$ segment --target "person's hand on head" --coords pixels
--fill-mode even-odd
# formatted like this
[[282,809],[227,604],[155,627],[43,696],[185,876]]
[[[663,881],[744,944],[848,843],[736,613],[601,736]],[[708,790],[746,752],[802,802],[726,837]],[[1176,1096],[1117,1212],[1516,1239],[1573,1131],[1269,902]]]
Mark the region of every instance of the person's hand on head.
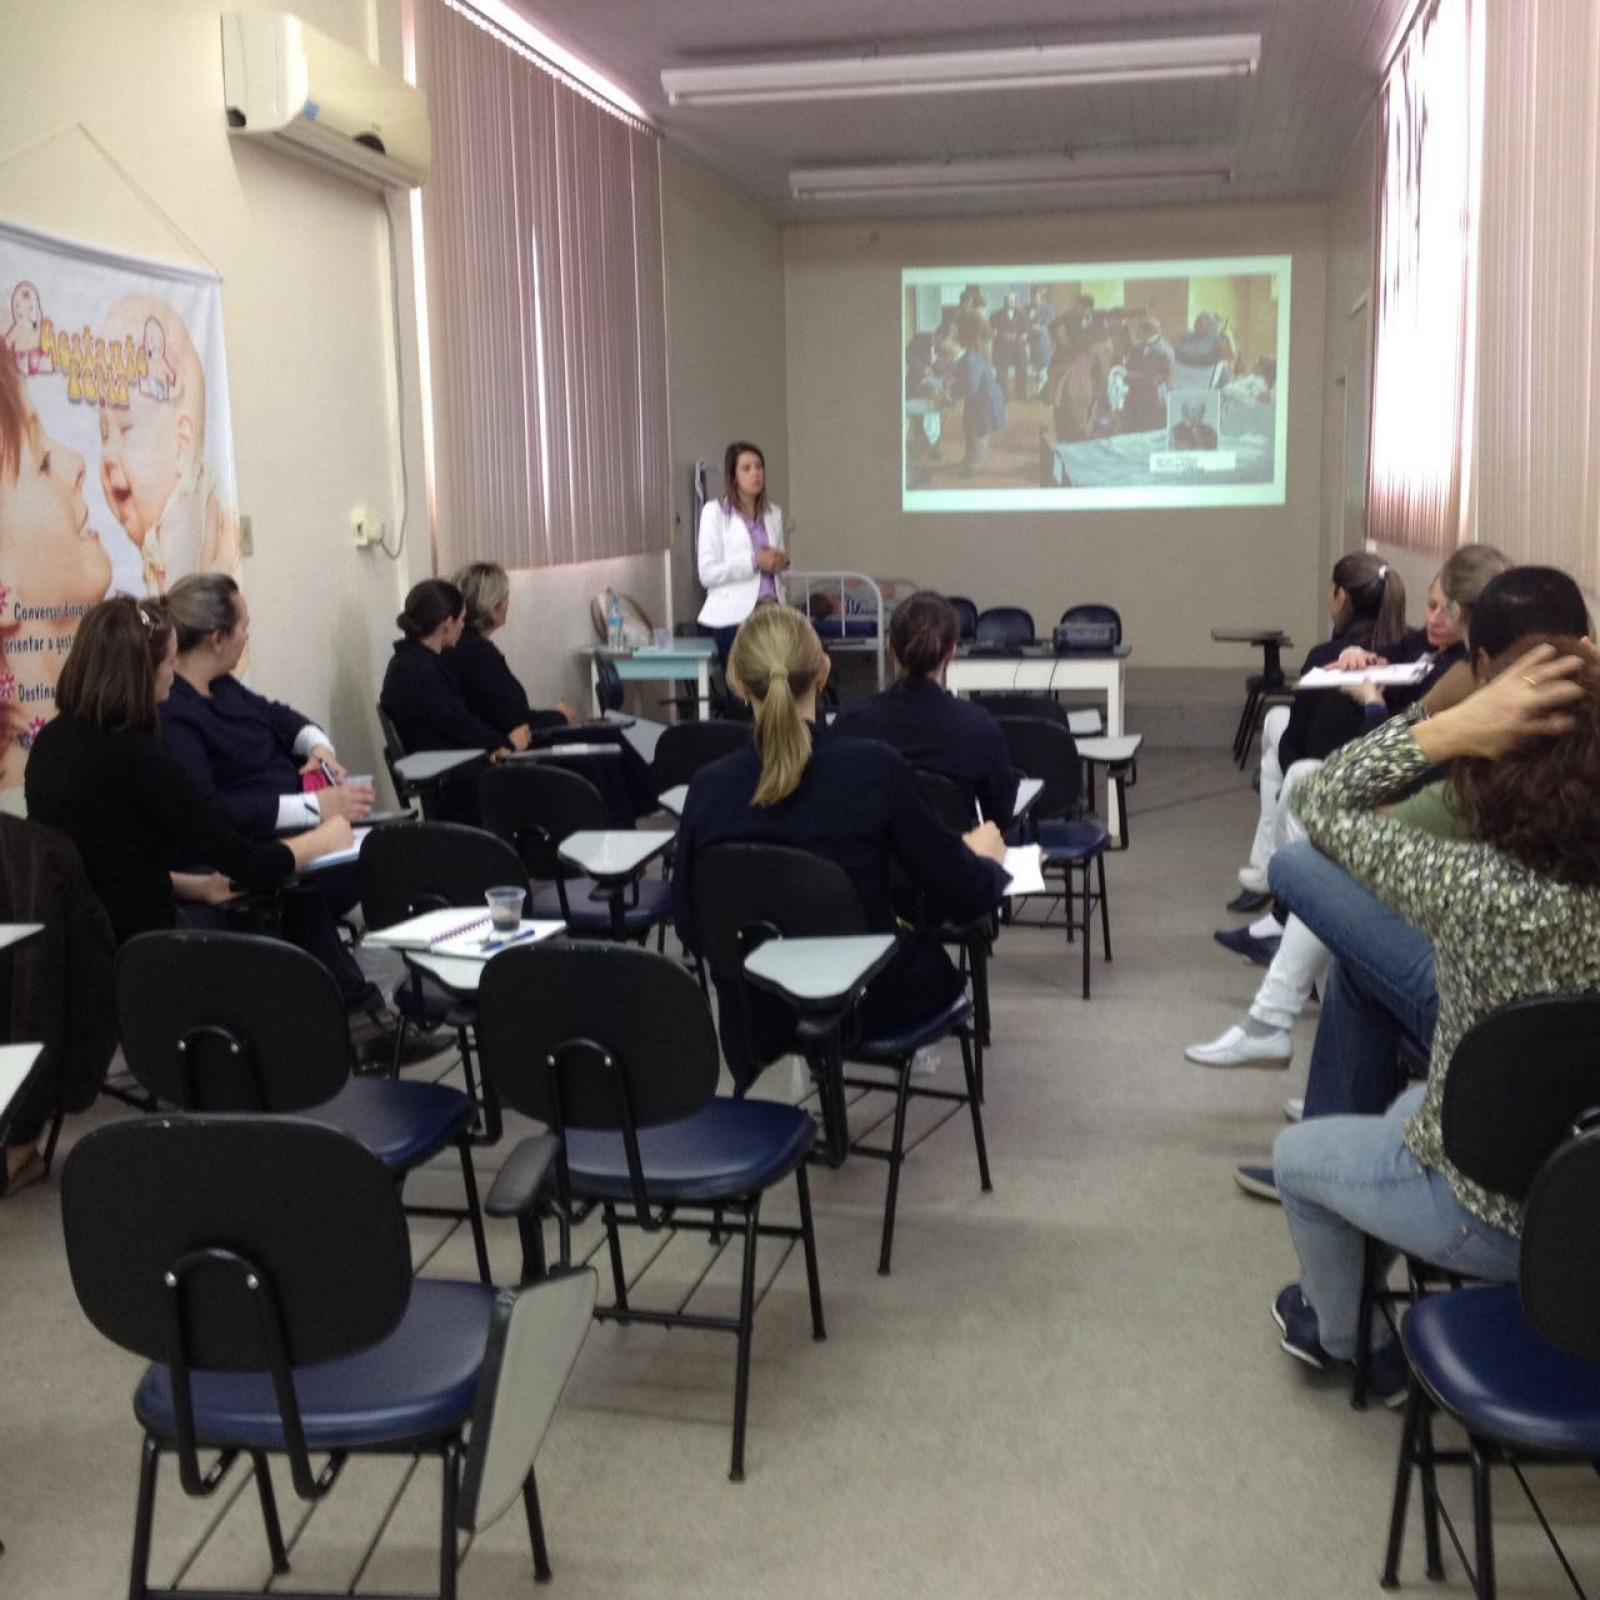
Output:
[[1006,850],[1005,839],[997,825],[989,820],[966,833],[963,837],[965,844],[973,853],[999,863],[1003,863]]
[[1570,732],[1576,723],[1568,708],[1592,691],[1578,679],[1593,675],[1600,666],[1600,656],[1588,642],[1582,654],[1559,654],[1551,644],[1539,644],[1458,705],[1431,720],[1445,734],[1452,754],[1495,761],[1538,737],[1555,737]]

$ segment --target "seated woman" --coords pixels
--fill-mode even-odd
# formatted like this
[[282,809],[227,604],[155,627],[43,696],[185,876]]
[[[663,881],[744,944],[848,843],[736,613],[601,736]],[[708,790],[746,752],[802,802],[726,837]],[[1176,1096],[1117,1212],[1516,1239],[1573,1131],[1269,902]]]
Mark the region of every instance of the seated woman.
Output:
[[[309,718],[244,686],[232,675],[248,646],[251,614],[235,580],[220,572],[183,577],[170,589],[165,606],[177,639],[176,677],[161,710],[162,736],[197,790],[219,807],[238,830],[259,837],[314,826],[329,816],[343,816],[358,824],[370,814],[375,796],[371,787],[346,785],[330,737]],[[309,793],[302,779],[318,773],[317,786]],[[323,776],[336,781],[323,788]]]
[[[38,733],[24,779],[29,817],[67,832],[79,850],[90,882],[107,910],[118,944],[140,932],[175,926],[175,895],[216,902],[233,896],[232,881],[250,890],[271,890],[317,856],[350,846],[353,831],[345,817],[333,817],[285,841],[254,841],[238,831],[200,795],[158,735],[158,706],[170,689],[176,669],[176,637],[158,604],[119,596],[96,605],[83,617],[56,689],[57,716]],[[176,859],[203,862],[216,870],[209,874],[173,874],[168,864]]]
[[986,709],[945,692],[943,678],[959,644],[959,618],[943,595],[921,590],[895,606],[887,641],[899,675],[890,689],[847,705],[837,717],[838,731],[879,740],[899,750],[914,767],[942,775],[958,785],[984,818],[1004,830],[1012,820],[1016,786],[1005,739],[998,722]]
[[[1586,639],[1562,637],[1532,646],[1490,683],[1449,710],[1425,719],[1416,707],[1336,755],[1299,790],[1295,803],[1312,842],[1433,941],[1439,1004],[1426,1084],[1404,1092],[1382,1116],[1322,1116],[1284,1131],[1275,1147],[1273,1169],[1303,1273],[1273,1303],[1285,1350],[1315,1367],[1354,1356],[1364,1257],[1363,1235],[1464,1275],[1507,1281],[1517,1274],[1519,1206],[1513,1198],[1484,1190],[1454,1168],[1444,1153],[1439,1114],[1452,1056],[1465,1033],[1482,1017],[1519,999],[1600,988],[1600,812],[1591,801],[1600,786],[1600,652]],[[1464,836],[1450,841],[1405,828],[1379,809],[1430,768],[1450,761]],[[1374,1348],[1373,1391],[1392,1399],[1404,1385],[1404,1360],[1393,1344]],[[1387,1340],[1387,1324],[1378,1319],[1373,1339]]]
[[[563,701],[553,710],[533,710],[524,689],[490,636],[506,624],[510,603],[510,581],[504,569],[495,563],[477,562],[462,568],[453,581],[463,596],[466,615],[460,638],[445,656],[471,713],[500,730],[507,740],[520,729],[531,737],[533,731],[564,728],[578,722],[577,714]],[[573,763],[601,790],[616,825],[627,826],[658,809],[658,796],[648,765],[619,729],[599,726],[583,730],[583,742],[616,744],[621,756]]]
[[[916,886],[937,894],[954,915],[972,918],[997,905],[1008,879],[1002,867],[1004,841],[991,821],[960,838],[943,825],[920,792],[912,768],[898,753],[877,741],[854,738],[816,722],[817,697],[826,683],[830,663],[811,624],[794,608],[759,607],[739,630],[730,653],[730,680],[736,693],[754,704],[754,740],[749,747],[701,768],[690,785],[678,837],[673,882],[675,927],[688,948],[693,946],[692,885],[696,855],[719,843],[738,842],[781,844],[812,852],[842,865],[854,881],[870,929],[900,933],[898,954],[868,989],[862,1008],[863,1027],[882,1033],[922,1017],[955,999],[963,982],[938,942],[898,930],[891,903],[890,863],[896,861]],[[721,1007],[722,1045],[741,1093],[766,1064],[737,1031],[742,1008],[731,1002]]]

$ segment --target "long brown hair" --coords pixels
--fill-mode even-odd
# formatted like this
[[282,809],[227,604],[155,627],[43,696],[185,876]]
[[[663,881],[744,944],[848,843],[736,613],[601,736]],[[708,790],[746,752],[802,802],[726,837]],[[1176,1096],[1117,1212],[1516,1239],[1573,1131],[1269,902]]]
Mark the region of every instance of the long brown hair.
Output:
[[[1474,757],[1458,759],[1451,768],[1460,814],[1470,834],[1506,853],[1538,875],[1579,887],[1600,887],[1600,731],[1600,673],[1586,666],[1578,680],[1587,690],[1585,697],[1562,710],[1575,721],[1570,732],[1539,739],[1493,762]],[[1563,654],[1575,653],[1576,638],[1553,634],[1527,634],[1495,662],[1496,675],[1513,670],[1532,648],[1547,642]]]
[[159,729],[154,677],[165,656],[173,628],[160,601],[118,596],[95,605],[83,617],[56,686],[57,710],[105,731],[133,731],[153,734]]
[[753,702],[755,717],[754,739],[763,768],[752,802],[763,807],[779,804],[798,788],[811,754],[811,730],[797,703],[825,670],[827,659],[815,630],[799,610],[774,604],[759,606],[739,629],[729,655],[729,674],[736,687]]
[[935,674],[959,642],[960,624],[954,608],[944,596],[932,591],[917,591],[895,607],[889,630],[889,645],[895,661],[904,676],[923,678]]
[[[729,444],[725,452],[723,478],[723,506],[731,513],[741,511],[737,481],[737,465],[741,456],[748,453],[757,456],[765,473],[765,457],[760,447],[749,441],[737,440]],[[767,490],[763,480],[763,489],[757,499],[753,515],[758,522],[764,518],[769,504]]]
[[1373,620],[1373,643],[1393,643],[1405,632],[1406,595],[1403,578],[1375,553],[1357,551],[1345,555],[1334,565],[1331,581],[1351,598],[1351,620]]

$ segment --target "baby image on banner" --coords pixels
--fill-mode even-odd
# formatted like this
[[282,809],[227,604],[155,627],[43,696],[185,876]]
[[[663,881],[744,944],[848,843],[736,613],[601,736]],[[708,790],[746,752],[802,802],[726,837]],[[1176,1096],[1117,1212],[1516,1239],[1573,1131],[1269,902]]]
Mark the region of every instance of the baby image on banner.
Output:
[[0,222],[0,804],[14,810],[32,738],[54,712],[54,686],[83,614],[110,593],[164,594],[174,581],[197,570],[237,574],[240,550],[219,279],[215,274],[127,257]]

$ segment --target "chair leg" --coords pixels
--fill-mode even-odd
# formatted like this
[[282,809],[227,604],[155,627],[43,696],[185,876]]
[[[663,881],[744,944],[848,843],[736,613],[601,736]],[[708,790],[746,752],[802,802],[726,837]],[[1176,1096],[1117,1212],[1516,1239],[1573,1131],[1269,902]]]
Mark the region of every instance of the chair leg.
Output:
[[470,1135],[464,1133],[457,1142],[461,1162],[468,1220],[472,1234],[481,1283],[487,1285],[493,1282],[487,1252],[483,1218],[475,1176]]
[[819,1341],[826,1339],[817,1255],[806,1165],[803,1160],[796,1168],[798,1202],[814,1339]]
[[1440,1533],[1440,1513],[1433,1431],[1433,1407],[1425,1401],[1421,1413],[1418,1430],[1425,1553],[1425,1575],[1432,1582],[1442,1581],[1444,1574]]
[[159,1446],[154,1438],[146,1435],[141,1448],[141,1461],[133,1545],[130,1565],[129,1600],[148,1600],[150,1593],[148,1579],[159,1456]]
[[518,1227],[522,1256],[520,1284],[525,1286],[541,1281],[547,1274],[547,1261],[544,1243],[543,1218],[536,1214],[518,1218]]
[[988,964],[988,950],[983,940],[979,938],[972,941],[970,947],[970,969],[979,1042],[986,1047],[991,1043],[991,1021]]
[[1421,1436],[1421,1414],[1427,1403],[1420,1385],[1412,1378],[1402,1425],[1385,1559],[1380,1584],[1385,1590],[1397,1587],[1405,1530],[1410,1484],[1417,1446]]
[[407,1015],[403,1011],[399,1013],[390,1067],[390,1078],[399,1080],[403,1052],[409,1026]]
[[[1089,863],[1086,859],[1077,865],[1081,866],[1082,912],[1082,998],[1088,1000],[1091,996],[1091,938],[1092,928]],[[1069,901],[1068,910],[1069,919],[1072,914],[1073,908]]]
[[259,1452],[252,1452],[251,1457],[273,1571],[278,1576],[291,1570],[283,1538],[280,1520],[266,1456]]
[[474,1142],[486,1145],[497,1144],[503,1134],[503,1118],[497,1093],[485,1078],[481,1079],[474,1062],[472,1045],[469,1030],[464,1027],[458,1030],[458,1046],[461,1054],[466,1093],[479,1107],[478,1130],[473,1134]]
[[614,1206],[608,1202],[603,1206],[603,1212],[616,1306],[623,1311],[628,1309],[627,1286],[622,1257],[619,1231]]
[[440,1555],[440,1600],[457,1600],[458,1548],[456,1527],[460,1453],[458,1445],[453,1440],[444,1446],[442,1452],[441,1538]]
[[892,1136],[888,1162],[888,1178],[878,1270],[879,1275],[890,1275],[891,1258],[900,1170],[904,1157],[904,1135],[910,1084],[911,1062],[907,1060],[900,1064]]
[[1103,959],[1108,963],[1113,960],[1109,919],[1109,905],[1106,887],[1105,868],[1105,857],[1102,853],[1096,857],[1098,887],[1103,943]]
[[1352,1390],[1350,1404],[1353,1409],[1365,1409],[1372,1347],[1371,1319],[1374,1306],[1374,1284],[1379,1258],[1376,1242],[1370,1234],[1363,1237],[1363,1273],[1358,1303],[1358,1321]]
[[1472,1476],[1477,1600],[1495,1600],[1496,1588],[1491,1512],[1490,1469],[1488,1457],[1481,1442],[1475,1437],[1470,1440],[1470,1449]]
[[51,1122],[42,1155],[43,1163],[46,1175],[50,1173],[58,1143],[64,1124],[65,1112],[58,1109]]
[[978,1074],[975,1069],[972,1041],[967,1030],[963,1029],[957,1035],[962,1055],[969,1110],[972,1122],[982,1190],[987,1193],[992,1190],[982,1119]]
[[741,1482],[744,1477],[744,1450],[748,1404],[749,1373],[753,1326],[760,1195],[751,1197],[745,1220],[737,1351],[735,1399],[730,1481]]
[[523,1486],[523,1498],[534,1562],[535,1581],[539,1583],[549,1582],[552,1575],[534,1472],[531,1468]]

